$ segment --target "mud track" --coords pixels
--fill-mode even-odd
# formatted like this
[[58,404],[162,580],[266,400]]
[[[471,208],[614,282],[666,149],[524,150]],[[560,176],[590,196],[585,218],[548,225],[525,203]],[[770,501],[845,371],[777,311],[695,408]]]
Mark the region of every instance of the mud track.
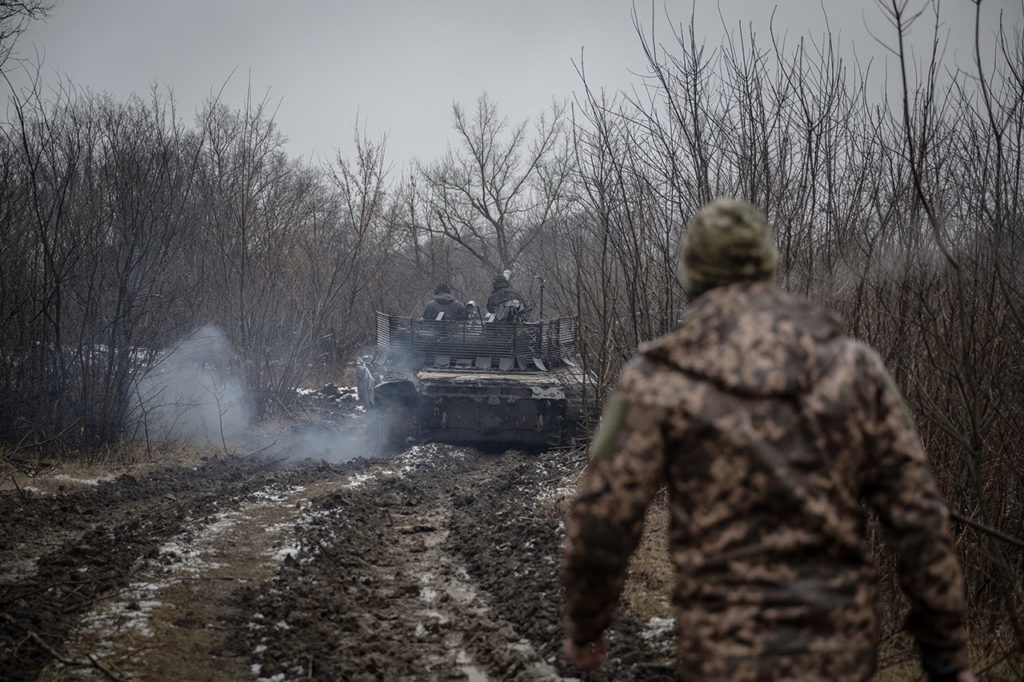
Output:
[[600,674],[584,675],[561,659],[560,598],[557,573],[564,533],[563,510],[582,460],[566,450],[531,455],[513,451],[497,454],[441,445],[419,445],[387,459],[359,459],[341,465],[307,462],[288,466],[240,457],[113,480],[84,490],[48,495],[11,491],[0,496],[0,679],[530,680],[587,679],[599,680],[669,679],[670,634],[624,615],[613,626],[610,664]]

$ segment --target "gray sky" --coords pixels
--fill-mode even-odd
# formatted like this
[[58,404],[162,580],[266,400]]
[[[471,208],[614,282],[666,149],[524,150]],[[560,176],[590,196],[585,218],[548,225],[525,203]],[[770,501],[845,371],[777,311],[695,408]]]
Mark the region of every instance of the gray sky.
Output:
[[[397,167],[414,157],[428,162],[442,154],[451,136],[451,105],[454,100],[468,106],[485,90],[512,122],[533,116],[556,98],[568,97],[582,85],[572,63],[582,57],[592,86],[623,89],[639,82],[630,72],[644,69],[643,57],[631,20],[631,0],[145,0],[62,0],[48,20],[33,25],[16,46],[20,56],[43,60],[43,79],[52,85],[62,73],[78,87],[125,97],[132,92],[145,95],[153,83],[173,88],[182,118],[189,122],[202,101],[225,85],[221,101],[240,109],[250,84],[255,99],[269,98],[291,154],[316,161],[351,151],[356,118],[372,138],[388,135],[388,157]],[[775,25],[794,40],[801,35],[820,36],[825,29],[823,6],[827,7],[830,25],[847,51],[855,44],[859,56],[882,54],[864,26],[889,39],[891,34],[873,0],[778,0]],[[696,25],[711,46],[719,44],[724,28],[752,22],[767,46],[767,21],[774,3],[763,0],[696,0]],[[971,55],[973,4],[967,0],[944,0],[942,7],[953,50],[961,62]],[[669,39],[664,18],[666,9],[676,23],[689,23],[691,0],[655,0],[653,18],[662,39]],[[1007,25],[1021,26],[1021,0],[984,0],[986,18],[1005,10]],[[651,26],[652,2],[636,2],[643,24]],[[920,45],[927,47],[927,31],[916,31]]]

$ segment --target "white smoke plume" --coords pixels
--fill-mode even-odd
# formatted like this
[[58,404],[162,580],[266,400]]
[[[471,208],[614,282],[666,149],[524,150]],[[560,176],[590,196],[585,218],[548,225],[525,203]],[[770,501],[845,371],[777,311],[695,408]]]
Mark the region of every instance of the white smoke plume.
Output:
[[221,447],[250,427],[252,414],[251,403],[241,377],[237,360],[228,340],[218,328],[209,325],[198,329],[177,344],[160,351],[155,362],[132,385],[129,431],[136,436],[158,441],[183,441],[194,445]]
[[136,439],[144,439],[149,443],[185,443],[198,447],[211,447],[240,454],[254,454],[286,460],[320,459],[340,463],[359,456],[372,456],[381,450],[368,435],[378,431],[373,420],[361,419],[343,429],[316,423],[302,424],[268,433],[253,422],[252,402],[237,358],[225,334],[215,326],[208,325],[198,329],[177,343],[160,351],[152,365],[140,373],[131,386],[128,433]]

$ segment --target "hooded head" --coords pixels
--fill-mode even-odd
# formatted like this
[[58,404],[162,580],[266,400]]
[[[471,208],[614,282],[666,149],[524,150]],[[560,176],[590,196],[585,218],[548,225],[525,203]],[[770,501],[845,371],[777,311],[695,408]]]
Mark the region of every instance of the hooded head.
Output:
[[451,294],[451,290],[450,286],[446,283],[442,282],[435,288],[434,293],[435,295],[444,294]]
[[509,280],[503,275],[498,275],[493,279],[492,284],[492,288],[496,290],[498,289],[505,288],[509,286]]
[[693,297],[713,288],[727,284],[774,280],[778,262],[778,254],[770,227],[764,215],[748,202],[736,199],[719,198],[706,205],[691,218],[681,239],[677,255],[677,276],[684,289]]

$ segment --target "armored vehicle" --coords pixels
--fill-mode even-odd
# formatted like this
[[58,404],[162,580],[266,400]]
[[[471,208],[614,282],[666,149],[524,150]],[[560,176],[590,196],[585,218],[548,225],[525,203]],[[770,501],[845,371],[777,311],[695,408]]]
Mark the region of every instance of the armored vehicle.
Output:
[[396,445],[409,440],[534,448],[562,444],[579,428],[587,403],[586,386],[576,353],[577,321],[569,317],[532,323],[515,321],[489,322],[482,320],[419,320],[376,313],[376,349],[357,361],[359,399],[369,412],[380,438]]

